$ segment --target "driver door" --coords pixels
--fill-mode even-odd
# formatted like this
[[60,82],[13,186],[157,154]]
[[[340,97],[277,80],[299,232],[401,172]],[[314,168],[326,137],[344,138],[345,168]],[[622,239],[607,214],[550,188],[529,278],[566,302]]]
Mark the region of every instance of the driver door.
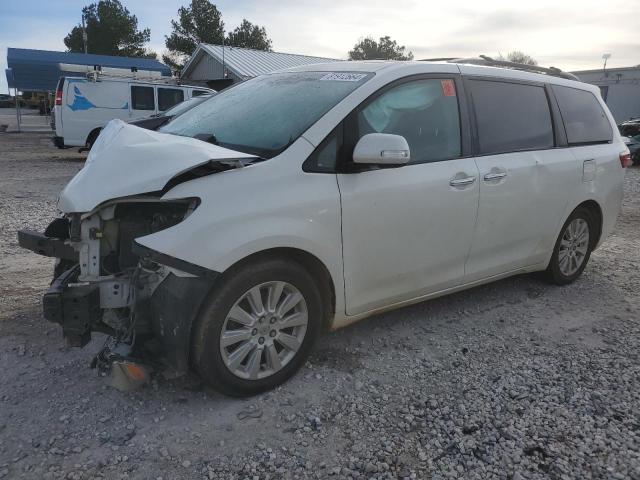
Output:
[[419,297],[463,283],[464,267],[471,245],[479,198],[479,173],[473,158],[463,156],[468,151],[469,139],[461,133],[461,106],[459,102],[461,85],[455,75],[444,77],[427,77],[396,82],[375,94],[352,113],[345,123],[345,151],[351,152],[362,135],[375,132],[402,135],[410,146],[411,163],[401,167],[385,168],[369,166],[359,171],[348,165],[346,171],[337,175],[341,196],[344,272],[347,315],[355,315]]

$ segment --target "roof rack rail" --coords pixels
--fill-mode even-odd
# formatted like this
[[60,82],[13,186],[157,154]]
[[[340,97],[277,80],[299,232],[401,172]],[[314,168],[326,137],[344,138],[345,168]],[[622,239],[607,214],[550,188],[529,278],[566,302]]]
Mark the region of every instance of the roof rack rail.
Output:
[[122,74],[118,72],[92,71],[86,73],[87,80],[94,82],[111,79],[118,79],[135,80],[145,82],[168,85],[180,85],[181,83],[179,79],[174,77],[169,77],[155,74],[155,72],[144,71],[140,72],[136,71]]
[[531,72],[545,74],[571,80],[575,80],[580,81],[578,77],[568,72],[565,72],[555,67],[543,67],[502,60],[497,60],[485,55],[479,55],[479,57],[465,58],[457,58],[427,59],[423,61],[437,61],[435,60],[447,61],[451,63],[463,63],[475,65],[502,67]]
[[135,66],[126,68],[112,67],[107,67],[100,65],[84,65],[59,63],[58,66],[61,71],[71,75],[75,74],[86,77],[90,81],[95,82],[110,79],[122,79],[161,84],[172,84],[170,85],[180,84],[179,78],[163,75],[162,71],[141,69]]
[[424,62],[431,61],[449,61],[454,60],[458,57],[441,57],[437,58],[431,58],[421,59],[417,61],[426,61]]

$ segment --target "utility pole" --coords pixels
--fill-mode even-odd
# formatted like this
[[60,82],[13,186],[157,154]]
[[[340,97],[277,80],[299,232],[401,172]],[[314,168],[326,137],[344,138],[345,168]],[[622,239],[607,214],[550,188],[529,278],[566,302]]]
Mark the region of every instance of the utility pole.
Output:
[[87,47],[88,39],[85,26],[84,12],[82,15],[82,34],[84,49],[84,53],[87,54]]
[[607,69],[606,68],[607,60],[611,57],[611,53],[604,53],[602,56],[602,57],[604,61],[603,67],[603,71]]

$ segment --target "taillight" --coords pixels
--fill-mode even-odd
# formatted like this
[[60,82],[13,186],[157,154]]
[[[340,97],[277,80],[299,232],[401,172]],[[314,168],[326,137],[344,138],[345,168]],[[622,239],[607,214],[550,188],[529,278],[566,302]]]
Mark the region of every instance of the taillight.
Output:
[[620,152],[619,157],[622,168],[626,168],[632,165],[631,155],[628,150],[625,152]]
[[55,100],[55,105],[58,106],[62,105],[62,99],[63,93],[61,89],[57,90],[56,89]]

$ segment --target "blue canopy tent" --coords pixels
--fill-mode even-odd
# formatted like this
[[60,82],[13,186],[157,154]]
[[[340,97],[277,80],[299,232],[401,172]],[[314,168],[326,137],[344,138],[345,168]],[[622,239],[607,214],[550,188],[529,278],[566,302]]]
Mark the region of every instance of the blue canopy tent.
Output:
[[[132,71],[144,71],[157,72],[164,76],[171,76],[171,71],[169,67],[154,59],[125,57],[102,55],[13,48],[7,48],[7,63],[8,67],[5,72],[9,88],[14,88],[17,98],[17,91],[54,92],[60,76],[79,76],[77,69],[71,69],[70,66],[85,66],[94,69],[110,68],[125,69]],[[20,130],[20,115],[19,106],[16,101],[16,113],[18,124],[18,130]],[[69,69],[76,71],[64,70]]]
[[78,73],[64,71],[64,65],[76,65],[94,67],[105,67],[127,69],[131,69],[160,72],[164,76],[171,76],[171,71],[169,67],[154,59],[125,57],[89,54],[14,48],[7,48],[7,63],[9,68],[14,74],[10,76],[7,71],[8,84],[10,88],[16,88],[21,91],[55,91],[59,77],[65,75],[78,75]]

